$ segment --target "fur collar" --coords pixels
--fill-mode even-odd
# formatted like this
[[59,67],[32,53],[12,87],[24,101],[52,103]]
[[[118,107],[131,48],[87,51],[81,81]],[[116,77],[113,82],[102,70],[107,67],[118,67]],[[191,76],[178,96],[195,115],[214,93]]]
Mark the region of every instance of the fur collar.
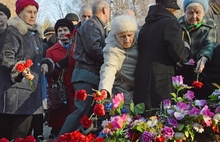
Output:
[[17,17],[12,18],[8,23],[9,26],[12,26],[16,28],[20,33],[21,34],[23,35],[27,33],[29,31],[27,30],[36,31],[39,36],[41,37],[43,36],[41,27],[39,26],[41,25],[36,24],[36,23],[32,26],[27,25],[23,20],[16,16]]

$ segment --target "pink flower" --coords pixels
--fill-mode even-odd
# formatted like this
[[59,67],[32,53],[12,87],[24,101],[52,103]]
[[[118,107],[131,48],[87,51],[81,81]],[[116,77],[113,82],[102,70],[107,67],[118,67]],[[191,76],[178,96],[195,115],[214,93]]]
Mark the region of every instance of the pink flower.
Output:
[[119,94],[115,95],[113,99],[112,98],[113,108],[117,108],[122,104],[124,103],[124,97],[123,93],[117,93]]
[[190,100],[191,101],[195,96],[194,97],[194,92],[189,90],[188,90],[186,94],[185,93],[184,98]]
[[169,138],[168,139],[173,137],[174,136],[174,132],[172,128],[165,126],[164,127],[161,132],[165,138]]
[[122,116],[116,116],[112,118],[112,122],[113,130],[120,129],[122,129],[126,123],[127,118],[127,114],[123,114]]

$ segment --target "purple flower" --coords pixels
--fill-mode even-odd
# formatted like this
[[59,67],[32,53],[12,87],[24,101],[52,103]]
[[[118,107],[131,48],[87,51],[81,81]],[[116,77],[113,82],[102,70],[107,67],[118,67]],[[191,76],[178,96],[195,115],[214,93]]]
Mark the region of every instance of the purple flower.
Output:
[[216,90],[211,94],[216,95],[220,95],[220,89]]
[[163,105],[164,109],[168,109],[171,108],[171,100],[167,99],[163,100]]
[[192,67],[195,63],[196,62],[192,59],[191,59],[187,62],[183,64],[190,65],[192,65]]
[[200,111],[201,110],[195,107],[193,107],[189,112],[189,114],[195,116],[195,115],[199,115]]
[[180,76],[172,77],[172,83],[175,89],[177,89],[183,85],[183,78],[180,74]]
[[214,113],[210,111],[210,110],[206,104],[200,112],[201,115],[209,116],[210,117],[214,116]]
[[142,135],[142,142],[152,142],[153,134],[149,132],[145,131],[144,131]]
[[177,123],[176,119],[172,118],[168,118],[168,124],[174,127],[175,128],[177,128],[179,124]]
[[174,117],[178,120],[182,120],[184,117],[188,112],[187,108],[187,104],[183,102],[178,102],[175,109],[177,110],[174,112]]
[[169,138],[168,139],[173,137],[174,136],[174,132],[172,128],[165,126],[164,127],[161,132],[165,138]]
[[194,92],[189,90],[188,90],[186,94],[185,93],[184,98],[190,100],[191,101],[195,96],[194,97]]
[[203,106],[207,104],[205,100],[195,100],[195,106],[203,107]]

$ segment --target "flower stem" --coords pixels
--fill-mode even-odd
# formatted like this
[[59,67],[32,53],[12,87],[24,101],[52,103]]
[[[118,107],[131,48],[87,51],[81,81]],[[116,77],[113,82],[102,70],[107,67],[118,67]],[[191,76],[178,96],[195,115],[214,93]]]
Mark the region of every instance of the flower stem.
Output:
[[34,91],[34,86],[32,80],[29,80],[31,86],[31,90]]

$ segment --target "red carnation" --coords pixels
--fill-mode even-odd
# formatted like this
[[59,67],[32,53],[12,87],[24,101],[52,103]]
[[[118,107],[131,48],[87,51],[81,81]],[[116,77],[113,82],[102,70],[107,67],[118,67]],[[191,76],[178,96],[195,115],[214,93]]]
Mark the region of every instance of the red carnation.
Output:
[[87,96],[86,90],[82,89],[84,90],[80,90],[76,92],[75,97],[77,100],[85,100],[86,99],[88,95]]
[[18,72],[23,72],[25,69],[25,65],[23,64],[17,64],[15,68]]
[[94,134],[90,134],[92,133],[89,134],[86,136],[89,141],[94,141],[94,140],[97,136]]
[[156,142],[165,142],[166,139],[162,136],[158,137],[156,137]]
[[74,36],[77,32],[76,28],[74,31],[73,29],[73,34]]
[[91,127],[92,121],[93,120],[89,119],[90,118],[86,115],[84,115],[82,119],[81,118],[80,123],[84,126],[82,127],[87,128]]
[[202,88],[203,84],[202,82],[197,81],[193,81],[192,85],[193,87],[198,89]]
[[24,65],[26,68],[30,68],[33,64],[32,60],[31,59],[27,59]]
[[107,96],[107,92],[103,90],[101,91],[95,91],[97,92],[93,94],[94,100],[96,101],[100,101],[104,100]]
[[65,34],[65,37],[72,38],[73,34]]
[[104,142],[104,139],[100,137],[98,137],[93,141],[96,142]]
[[104,105],[102,104],[96,104],[94,107],[94,114],[98,116],[104,116],[105,114]]
[[5,138],[1,138],[3,139],[0,139],[0,142],[8,142],[10,141]]

